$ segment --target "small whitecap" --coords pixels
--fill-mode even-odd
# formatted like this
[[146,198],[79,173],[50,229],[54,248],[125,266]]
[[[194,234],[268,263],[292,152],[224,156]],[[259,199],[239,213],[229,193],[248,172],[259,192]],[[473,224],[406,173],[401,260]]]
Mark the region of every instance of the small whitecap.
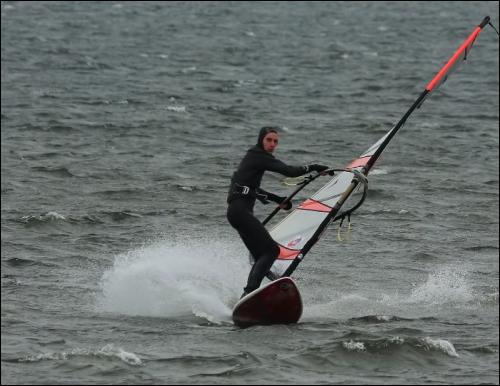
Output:
[[122,214],[132,217],[142,218],[143,216],[137,213],[129,212],[130,211],[125,211],[120,213],[122,213]]
[[181,105],[170,105],[165,108],[169,111],[179,112],[182,113],[186,112],[186,107]]
[[402,345],[405,341],[404,339],[398,336],[395,336],[388,339],[389,342],[395,344]]
[[242,87],[252,85],[256,83],[256,81],[254,80],[239,80],[235,83],[235,87]]
[[195,66],[192,66],[185,68],[181,70],[181,72],[186,74],[187,73],[192,72],[197,70],[197,67]]
[[53,360],[64,359],[60,353],[44,353],[42,354],[32,355],[28,355],[24,357],[19,359],[19,362],[36,362],[44,360]]
[[120,348],[115,348],[113,344],[109,344],[97,351],[97,355],[102,355],[112,357],[116,357],[128,364],[133,365],[141,365],[142,363],[141,359],[135,354],[131,352],[128,352]]
[[455,357],[459,357],[459,356],[454,347],[452,343],[446,340],[442,339],[434,339],[429,337],[425,337],[423,340],[424,344],[425,344],[425,348],[429,350],[432,349],[438,350],[443,352],[450,356]]
[[47,353],[43,353],[34,355],[29,355],[19,360],[21,362],[37,362],[46,360],[65,361],[77,356],[85,356],[108,357],[115,357],[130,365],[141,365],[142,363],[141,359],[135,354],[124,350],[120,348],[116,348],[111,343],[97,350],[92,350],[80,348],[75,348],[68,351]]
[[372,175],[385,175],[389,173],[387,169],[382,169],[378,168],[373,170],[369,173]]
[[42,216],[45,218],[55,220],[65,220],[66,218],[62,215],[56,212],[52,211],[51,211]]
[[361,352],[366,351],[366,348],[363,342],[356,342],[352,340],[348,341],[350,342],[342,342],[343,347],[347,350],[350,351],[354,351]]

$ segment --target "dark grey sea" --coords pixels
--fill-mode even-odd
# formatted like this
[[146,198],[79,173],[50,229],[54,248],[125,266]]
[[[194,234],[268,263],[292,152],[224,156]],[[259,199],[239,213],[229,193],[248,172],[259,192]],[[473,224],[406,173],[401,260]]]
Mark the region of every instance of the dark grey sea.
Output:
[[[369,178],[370,191],[364,205],[353,215],[351,234],[344,228],[339,242],[335,222],[293,274],[304,299],[304,313],[298,324],[236,328],[230,313],[244,286],[249,269],[246,249],[226,219],[226,193],[231,174],[263,125],[278,125],[282,131],[276,157],[292,165],[319,163],[342,168],[382,137],[402,116],[441,67],[487,14],[498,29],[499,1],[377,2],[177,2],[1,1],[1,383],[10,384],[499,384],[499,37],[488,25],[477,39],[464,65],[415,112],[386,149]],[[281,184],[281,177],[269,174],[262,187],[284,195],[293,189]],[[262,219],[273,207],[258,205],[255,213]],[[321,187],[321,182],[301,195],[295,204]]]

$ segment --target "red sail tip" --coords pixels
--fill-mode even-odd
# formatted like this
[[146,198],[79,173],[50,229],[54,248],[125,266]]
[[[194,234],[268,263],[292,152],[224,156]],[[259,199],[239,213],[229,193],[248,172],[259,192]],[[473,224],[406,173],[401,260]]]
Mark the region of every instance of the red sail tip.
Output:
[[438,73],[429,83],[426,87],[426,90],[430,92],[441,84],[445,81],[447,77],[455,67],[459,60],[465,60],[469,51],[478,35],[483,30],[479,25],[473,32],[456,51],[446,64],[444,65]]

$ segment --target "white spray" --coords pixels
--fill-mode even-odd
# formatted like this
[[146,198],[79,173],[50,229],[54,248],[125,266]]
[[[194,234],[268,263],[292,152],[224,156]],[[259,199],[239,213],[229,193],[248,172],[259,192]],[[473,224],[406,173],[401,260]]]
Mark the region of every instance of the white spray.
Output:
[[97,302],[100,311],[144,316],[173,317],[195,315],[216,323],[230,321],[232,307],[237,300],[245,283],[249,268],[246,250],[238,238],[231,241],[206,236],[202,238],[185,238],[180,241],[161,240],[115,257],[114,265],[103,274],[100,285],[102,291]]

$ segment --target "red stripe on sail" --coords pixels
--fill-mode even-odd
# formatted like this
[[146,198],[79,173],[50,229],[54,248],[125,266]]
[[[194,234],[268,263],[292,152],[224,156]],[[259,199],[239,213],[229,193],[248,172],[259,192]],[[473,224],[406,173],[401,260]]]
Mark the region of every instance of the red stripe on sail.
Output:
[[367,164],[371,157],[372,156],[366,156],[357,159],[351,162],[346,168],[347,169],[351,169],[359,167],[363,167]]
[[298,208],[304,210],[316,211],[323,212],[329,212],[333,209],[331,207],[314,200],[310,199],[308,199],[302,203]]
[[280,245],[279,244],[280,251],[280,255],[279,253],[278,259],[285,260],[290,260],[295,259],[295,258],[299,253],[301,251],[297,250],[294,250],[286,248]]

